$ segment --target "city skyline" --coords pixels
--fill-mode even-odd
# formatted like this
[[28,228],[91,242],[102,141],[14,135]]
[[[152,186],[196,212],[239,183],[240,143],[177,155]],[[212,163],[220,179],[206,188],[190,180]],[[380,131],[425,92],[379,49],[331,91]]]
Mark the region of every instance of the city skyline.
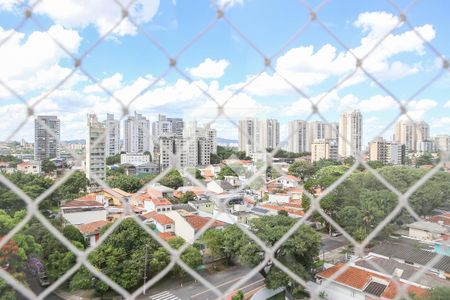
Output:
[[[432,79],[441,69],[440,59],[413,32],[406,24],[400,24],[396,30],[390,31],[398,24],[397,11],[386,3],[369,3],[351,8],[349,3],[327,3],[321,10],[319,16],[329,21],[338,37],[350,50],[345,49],[318,26],[309,26],[307,30],[288,44],[289,39],[304,22],[308,20],[309,15],[299,3],[284,3],[281,7],[274,3],[257,4],[250,1],[222,1],[230,4],[226,10],[230,18],[267,57],[271,57],[271,64],[278,73],[287,78],[315,103],[319,102],[319,111],[329,121],[336,121],[341,112],[357,108],[364,114],[366,137],[374,137],[398,115],[399,107],[392,95],[404,103],[426,82]],[[289,120],[307,119],[311,111],[309,102],[279,77],[266,68],[254,82],[264,64],[264,59],[227,25],[220,22],[181,55],[176,67],[193,81],[188,79],[173,69],[146,92],[139,96],[140,92],[163,74],[169,64],[163,53],[157,49],[129,23],[125,23],[103,42],[104,46],[95,49],[82,62],[83,67],[116,97],[127,104],[138,95],[127,111],[137,111],[155,121],[159,113],[188,120],[195,119],[202,123],[214,120],[217,104],[202,92],[199,87],[222,104],[230,98],[223,110],[235,121],[243,117],[254,117],[279,120],[281,140],[287,136]],[[18,31],[11,40],[0,48],[0,60],[4,66],[0,73],[1,79],[32,105],[69,72],[73,65],[71,59],[51,41],[46,32],[60,39],[70,52],[80,56],[104,32],[116,16],[120,18],[120,10],[95,11],[89,19],[82,23],[80,15],[71,19],[60,9],[51,10],[45,5],[38,5],[34,16],[45,25],[44,29],[26,28]],[[81,72],[77,70],[73,76],[34,108],[34,114],[57,115],[62,119],[61,135],[70,140],[84,137],[83,120],[88,113],[96,113],[101,119],[105,119],[105,107],[118,118],[122,115],[122,107]],[[140,24],[173,56],[215,17],[214,6],[205,0],[195,4],[150,1],[143,3],[143,9],[131,12],[139,19]],[[411,117],[417,121],[428,120],[432,135],[448,133],[450,125],[449,73],[445,71],[439,79],[408,103],[407,108]],[[449,26],[449,21],[440,9],[422,10],[424,3],[418,3],[407,13],[414,28],[441,53],[450,53],[444,32]],[[0,141],[8,137],[26,116],[28,109],[16,98],[0,87],[0,112],[5,119],[0,128]],[[382,42],[363,64],[366,70],[390,91],[392,96],[358,70],[345,84],[327,94],[332,87],[351,73],[356,64],[349,51],[363,57],[384,35],[388,41]],[[17,8],[12,4],[0,6],[0,16],[3,20],[0,35],[12,32]],[[232,125],[222,117],[215,124],[219,137],[237,139]],[[32,118],[11,139],[32,141]],[[35,41],[38,46],[49,49],[48,53],[31,53],[28,46]],[[206,12],[193,20],[190,13],[201,6]],[[265,11],[271,11],[271,24],[264,23]],[[244,84],[246,89],[231,98],[229,97]],[[265,29],[265,36],[257,34],[260,27]],[[12,54],[24,59],[10,59]],[[399,1],[400,6],[407,5],[407,1]],[[105,23],[97,22],[103,18]]]

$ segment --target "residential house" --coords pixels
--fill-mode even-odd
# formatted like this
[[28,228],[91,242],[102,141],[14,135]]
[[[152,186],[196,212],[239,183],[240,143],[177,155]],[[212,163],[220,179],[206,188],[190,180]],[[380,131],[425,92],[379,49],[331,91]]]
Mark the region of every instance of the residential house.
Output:
[[[373,299],[395,299],[397,295],[398,289],[397,285],[407,285],[407,292],[420,297],[425,296],[427,292],[427,288],[417,284],[411,283],[404,283],[399,280],[389,276],[357,266],[350,266],[344,271],[345,264],[339,263],[317,274],[316,276],[318,284],[322,284],[325,280],[332,280],[324,289],[327,299],[339,300],[358,299],[362,300]],[[335,278],[337,272],[342,272]]]
[[160,184],[158,183],[156,183],[148,187],[147,192],[147,194],[151,196],[153,198],[171,198],[173,197],[174,189],[171,188]]
[[88,223],[77,225],[77,226],[79,230],[83,235],[87,242],[89,246],[94,246],[100,237],[100,233],[101,229],[109,223],[108,221],[104,220],[99,220],[101,221],[96,221]]
[[173,233],[175,230],[175,224],[173,220],[171,218],[164,214],[152,211],[141,215],[143,216],[142,217],[145,221],[145,223],[154,225],[156,230],[160,233],[164,233],[166,232]]
[[22,173],[29,174],[37,174],[41,173],[41,163],[38,161],[25,161],[27,162],[22,162],[17,165],[17,171]]
[[419,221],[406,225],[409,229],[409,237],[425,241],[432,241],[440,239],[444,235],[448,235],[450,232],[447,226],[436,223],[424,221]]
[[208,182],[207,185],[206,184],[208,190],[217,194],[220,194],[231,191],[236,187],[234,187],[228,182],[224,180],[215,180]]
[[78,225],[100,221],[107,221],[107,211],[102,203],[96,201],[88,200],[80,200],[76,199],[65,203],[61,205],[61,209],[62,217],[69,223],[73,225]]
[[225,225],[224,223],[215,220],[211,221],[211,218],[203,217],[191,214],[182,215],[177,211],[170,211],[165,213],[169,217],[174,221],[175,225],[175,235],[181,237],[189,243],[193,243],[197,239],[199,238],[198,233],[204,226],[211,222],[209,228],[223,229]]
[[149,200],[145,200],[144,203],[144,211],[149,212],[153,211],[158,213],[162,213],[167,212],[172,210],[172,204],[168,199],[164,198],[150,198]]

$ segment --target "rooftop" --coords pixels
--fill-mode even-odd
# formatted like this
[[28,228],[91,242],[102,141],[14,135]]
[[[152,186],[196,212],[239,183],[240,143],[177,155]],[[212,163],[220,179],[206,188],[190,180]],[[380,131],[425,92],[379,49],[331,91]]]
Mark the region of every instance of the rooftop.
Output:
[[85,235],[90,235],[94,234],[99,233],[101,228],[108,224],[109,222],[104,220],[100,220],[100,221],[91,222],[91,223],[82,224],[77,226],[81,233],[82,233]]
[[99,202],[92,200],[83,200],[83,198],[77,198],[79,199],[72,200],[61,205],[61,208],[72,208],[91,207],[102,207],[103,209],[103,204]]
[[410,228],[426,231],[434,233],[443,234],[447,232],[448,232],[447,228],[439,224],[431,222],[423,221],[419,221],[406,225]]
[[[185,220],[193,227],[195,231],[197,231],[203,228],[209,221],[210,223],[211,218],[203,217],[195,215],[186,215],[188,216],[184,216]],[[225,225],[225,223],[215,220],[214,220],[209,227],[209,228],[220,227]]]
[[[395,298],[397,291],[397,287],[395,282],[390,277],[377,274],[358,267],[350,266],[349,267],[333,280],[333,281],[341,284],[364,292],[368,294],[383,298],[391,299]],[[329,278],[345,266],[345,264],[339,263],[317,274],[318,277],[323,278]],[[408,285],[408,292],[421,296],[426,295],[427,290],[414,285]],[[402,283],[396,282],[399,284],[404,284]]]

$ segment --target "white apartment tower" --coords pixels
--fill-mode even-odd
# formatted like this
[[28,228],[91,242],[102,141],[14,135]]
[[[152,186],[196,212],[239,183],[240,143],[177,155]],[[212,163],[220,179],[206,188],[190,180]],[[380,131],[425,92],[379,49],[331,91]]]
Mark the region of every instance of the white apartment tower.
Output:
[[272,119],[261,120],[255,119],[242,119],[239,123],[239,151],[245,151],[247,156],[250,156],[254,153],[265,152],[267,148],[275,149],[279,145],[280,141],[280,128],[278,120]]
[[[42,160],[55,158],[59,158],[60,154],[60,120],[55,116],[38,116],[35,120],[35,132],[34,155],[34,160]],[[48,130],[52,132],[48,132]]]
[[437,150],[442,151],[450,151],[450,136],[448,135],[442,134],[444,135],[437,135],[435,139],[435,143]]
[[108,118],[104,121],[107,133],[105,142],[106,144],[106,157],[114,156],[115,155],[120,153],[120,124],[119,120],[114,119],[114,114],[109,114],[108,112],[107,117]]
[[339,157],[346,157],[355,156],[362,151],[362,115],[359,110],[355,110],[351,112],[345,112],[340,115],[339,130]]
[[179,136],[181,137],[183,133],[184,123],[182,118],[168,118],[164,115],[159,114],[158,116],[158,120],[154,122],[152,122],[152,133],[153,139],[157,140],[160,136],[164,136],[171,135]]
[[290,121],[288,125],[288,151],[296,153],[309,152],[310,150],[310,146],[308,138],[309,133],[308,126],[308,122],[301,120],[296,120],[294,121]]
[[103,122],[99,122],[95,114],[88,114],[87,119],[87,123],[88,131],[87,129],[86,148],[86,177],[91,181],[96,178],[103,180],[106,178],[106,150],[105,146],[106,132],[106,126]]
[[125,151],[128,153],[142,153],[150,150],[149,143],[150,145],[150,127],[149,120],[140,114],[135,113],[133,116],[129,116],[124,122],[124,133]]
[[265,120],[261,120],[258,125],[259,127],[257,131],[259,134],[259,147],[258,151],[262,151],[263,152],[267,149],[274,149],[279,146],[280,140],[280,126],[278,120],[274,119],[267,119]]

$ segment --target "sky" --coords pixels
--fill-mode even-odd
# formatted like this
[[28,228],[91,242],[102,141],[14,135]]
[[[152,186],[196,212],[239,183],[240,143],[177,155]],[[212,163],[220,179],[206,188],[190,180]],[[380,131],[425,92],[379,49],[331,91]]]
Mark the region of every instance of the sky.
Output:
[[[34,113],[58,115],[61,120],[61,140],[84,138],[86,134],[86,114],[95,112],[102,121],[109,112],[120,118],[124,111],[119,101],[131,112],[138,111],[154,121],[159,113],[212,124],[222,138],[237,139],[238,130],[232,122],[246,117],[273,118],[280,120],[282,141],[287,138],[287,123],[292,120],[319,120],[319,115],[311,115],[311,101],[317,105],[321,115],[329,122],[338,121],[340,112],[358,109],[363,113],[364,143],[381,134],[389,139],[394,129],[389,125],[399,117],[400,103],[406,106],[409,118],[417,121],[426,120],[430,125],[432,135],[450,133],[450,71],[443,68],[443,59],[450,56],[450,21],[448,17],[450,2],[445,0],[425,1],[323,1],[217,0],[137,0],[130,4],[128,0],[115,0],[128,8],[128,14],[133,21],[122,19],[122,8],[112,0],[28,0],[23,3],[11,0],[0,0],[0,136],[0,140],[33,140],[34,118],[26,116],[31,107]],[[22,24],[25,9],[32,6],[32,17]],[[315,11],[318,19],[311,21],[308,7]],[[80,59],[82,71],[74,68],[74,59]],[[407,23],[399,21],[400,10],[405,12]],[[217,8],[222,8],[225,18],[217,18]],[[361,59],[364,70],[357,68],[356,56]],[[176,68],[170,67],[169,58],[176,60]],[[94,81],[99,82],[108,92],[100,88]],[[264,66],[269,61],[271,68]]]

